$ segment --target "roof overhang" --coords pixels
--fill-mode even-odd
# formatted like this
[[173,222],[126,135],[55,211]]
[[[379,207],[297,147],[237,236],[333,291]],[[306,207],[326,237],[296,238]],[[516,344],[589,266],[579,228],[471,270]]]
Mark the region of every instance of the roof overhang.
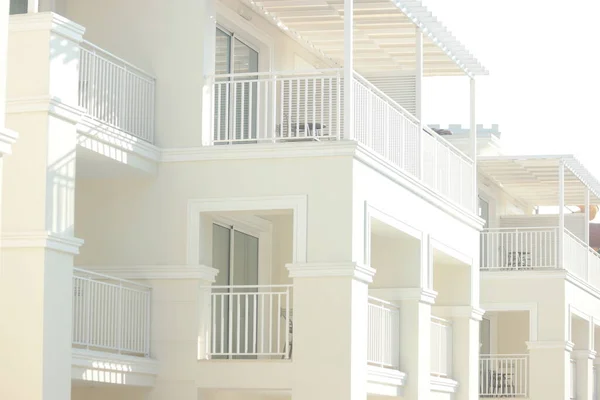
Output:
[[559,202],[559,168],[562,161],[565,166],[565,205],[583,205],[585,200],[585,193],[588,189],[590,193],[590,204],[600,204],[600,182],[572,155],[541,155],[539,156],[496,156],[478,157],[477,164],[479,172],[501,187],[508,193],[517,199],[533,206],[557,206]]
[[[354,0],[354,57],[355,69],[360,73],[366,75],[370,73],[414,71],[416,63],[416,46],[417,28],[424,34],[424,72],[425,76],[486,75],[488,72],[419,0]],[[339,66],[343,65],[344,43],[344,0],[243,0],[257,12],[299,42],[326,57]]]

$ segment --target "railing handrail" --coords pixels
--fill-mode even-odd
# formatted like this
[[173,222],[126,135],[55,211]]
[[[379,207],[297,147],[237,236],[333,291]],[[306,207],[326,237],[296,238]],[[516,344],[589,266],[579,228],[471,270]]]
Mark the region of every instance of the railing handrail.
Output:
[[272,285],[216,285],[202,286],[205,288],[220,289],[224,289],[249,288],[291,288],[294,286],[291,284],[276,284]]
[[126,67],[133,69],[144,77],[151,81],[156,81],[156,77],[143,69],[134,65],[127,61],[100,47],[88,41],[84,40],[81,43],[81,47],[86,50],[91,51],[95,54],[100,57],[109,58],[122,64]]
[[484,227],[483,232],[488,232],[499,231],[508,230],[519,231],[540,230],[554,231],[558,229],[558,226],[550,226],[546,227],[542,226],[534,227],[536,226],[532,227],[503,227],[485,228]]
[[257,80],[261,78],[284,77],[292,77],[296,76],[300,77],[307,76],[332,76],[342,72],[342,69],[336,68],[331,68],[327,69],[305,70],[272,71],[253,72],[243,73],[212,74],[206,76],[207,79],[213,79],[243,77],[254,78]]
[[423,130],[430,134],[433,138],[446,147],[451,151],[460,157],[463,161],[467,162],[471,165],[473,165],[473,161],[470,157],[448,141],[428,126],[423,124]]
[[435,316],[432,315],[431,318],[431,322],[436,323],[443,326],[451,326],[453,321],[449,320]]
[[391,309],[398,310],[400,310],[398,306],[388,301],[377,298],[372,296],[368,296],[368,300],[369,304],[386,306]]
[[527,358],[530,356],[527,354],[480,354],[480,358],[484,358],[485,357],[486,359],[491,358],[503,358],[501,357],[510,358]]
[[76,273],[88,275],[90,279],[97,280],[110,280],[128,284],[134,286],[141,287],[139,288],[148,289],[144,291],[151,291],[152,287],[151,286],[132,281],[100,273],[85,269],[73,267],[74,277],[85,279],[89,278],[84,276],[75,275]]

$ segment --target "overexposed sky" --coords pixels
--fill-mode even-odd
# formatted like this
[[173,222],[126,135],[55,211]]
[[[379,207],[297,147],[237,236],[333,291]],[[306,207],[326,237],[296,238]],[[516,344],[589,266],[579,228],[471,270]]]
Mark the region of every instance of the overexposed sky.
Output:
[[[600,0],[527,0],[513,1],[491,0],[421,0],[490,72],[489,76],[477,79],[477,122],[486,126],[496,123],[500,124],[504,146],[510,153],[525,154],[576,154],[593,173],[600,177],[600,120],[600,60],[599,31]],[[427,80],[425,90],[425,123],[460,123],[467,126],[469,122],[469,88],[467,78],[431,78]]]

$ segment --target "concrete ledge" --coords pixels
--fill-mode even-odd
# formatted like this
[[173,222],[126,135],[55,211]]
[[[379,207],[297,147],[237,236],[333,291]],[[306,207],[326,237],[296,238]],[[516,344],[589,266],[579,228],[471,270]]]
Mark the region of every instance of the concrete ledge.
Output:
[[291,360],[200,360],[197,365],[197,387],[203,389],[242,389],[265,390],[291,390],[292,386],[292,369],[293,365]]

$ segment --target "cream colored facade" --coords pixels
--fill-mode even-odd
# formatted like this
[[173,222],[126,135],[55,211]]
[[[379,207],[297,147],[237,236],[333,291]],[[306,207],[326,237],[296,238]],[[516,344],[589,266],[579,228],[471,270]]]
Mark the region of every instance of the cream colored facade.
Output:
[[[563,264],[519,268],[500,262],[482,265],[490,251],[488,230],[517,223],[514,213],[529,218],[534,206],[549,204],[501,188],[502,175],[494,175],[498,163],[514,163],[480,147],[482,167],[474,162],[475,130],[454,145],[423,125],[422,83],[425,76],[468,76],[471,90],[471,125],[475,127],[475,77],[487,72],[417,1],[390,2],[314,0],[300,2],[215,0],[166,2],[68,0],[9,2],[28,11],[8,16],[8,0],[0,0],[0,53],[8,68],[0,70],[0,129],[3,157],[0,299],[0,399],[255,399],[288,398],[295,400],[380,398],[469,400],[509,395],[537,399],[561,399],[570,394],[570,357],[575,359],[577,398],[592,399],[595,288]],[[585,218],[555,216],[556,225],[582,235]],[[568,175],[565,193],[595,193],[594,183],[579,177],[587,191],[575,190]],[[556,234],[561,255],[583,259]],[[486,221],[478,216],[478,197],[488,200]]]

